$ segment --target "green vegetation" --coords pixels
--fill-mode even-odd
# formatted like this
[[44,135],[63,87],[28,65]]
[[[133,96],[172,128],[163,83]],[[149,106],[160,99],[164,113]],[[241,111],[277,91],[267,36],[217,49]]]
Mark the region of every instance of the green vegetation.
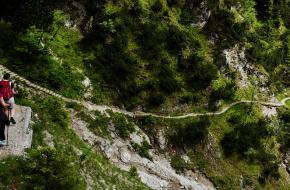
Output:
[[132,177],[138,177],[138,175],[137,168],[135,167],[131,167],[129,171],[129,175]]
[[[82,99],[84,94],[84,87],[81,82],[87,75],[92,82],[93,96],[89,98],[96,103],[110,103],[132,109],[140,105],[145,109],[169,112],[171,107],[177,104],[188,104],[188,108],[201,109],[208,108],[215,109],[218,101],[222,99],[225,104],[240,96],[234,96],[237,89],[235,82],[238,73],[223,67],[224,61],[221,57],[221,51],[238,43],[246,47],[246,56],[251,62],[269,74],[269,84],[273,91],[279,92],[288,87],[289,65],[289,19],[288,9],[290,5],[287,0],[271,1],[245,0],[207,1],[207,5],[212,14],[203,28],[193,27],[199,20],[201,1],[188,1],[156,0],[151,1],[141,0],[101,1],[97,3],[87,0],[79,2],[84,8],[85,14],[78,20],[78,9],[72,1],[44,2],[39,4],[35,0],[31,0],[26,4],[21,4],[18,0],[14,0],[1,7],[1,31],[0,62],[29,79],[69,97]],[[209,43],[215,37],[215,44]],[[73,26],[77,24],[80,30]]]
[[[22,34],[18,34],[13,31],[10,26],[2,22],[0,24],[1,31],[0,60],[1,64],[3,64],[14,71],[17,72],[28,79],[40,84],[66,96],[76,98],[83,95],[84,88],[81,83],[85,75],[75,70],[75,63],[71,62],[71,59],[64,59],[63,63],[59,60],[67,57],[56,57],[60,52],[55,55],[50,52],[52,51],[44,42],[40,42],[40,36],[48,40],[48,41],[53,40],[49,34],[43,34],[38,29],[32,28],[27,31],[27,33]],[[73,39],[71,36],[67,36],[67,38],[63,38],[63,41],[67,40],[67,42]],[[65,48],[66,44],[59,42],[64,50],[72,47]],[[68,33],[67,31],[63,30],[62,33]],[[44,47],[40,44],[44,43]]]
[[240,156],[247,159],[252,162],[260,162],[264,166],[259,178],[260,182],[265,183],[269,177],[280,178],[279,169],[279,163],[281,162],[281,158],[278,158],[275,154],[277,150],[277,145],[275,141],[272,137],[274,136],[274,132],[271,127],[266,125],[271,121],[261,119],[257,119],[249,122],[245,122],[241,120],[236,116],[230,118],[228,122],[233,129],[230,132],[226,133],[221,141],[225,156],[234,156],[232,155]]
[[131,145],[136,152],[138,152],[138,154],[142,157],[149,158],[147,159],[152,160],[152,156],[149,154],[149,150],[151,147],[149,143],[145,140],[144,139],[140,145],[137,143],[131,142]]
[[[188,25],[184,25],[178,21],[178,12],[170,9],[164,1],[117,1],[103,4],[104,8],[101,12],[104,16],[98,20],[99,25],[91,33],[88,37],[91,45],[95,50],[95,56],[99,59],[91,60],[91,64],[96,68],[95,72],[100,74],[107,84],[113,88],[118,89],[114,102],[117,104],[123,103],[127,108],[133,108],[140,104],[150,108],[157,107],[166,102],[167,98],[176,95],[182,96],[182,91],[189,91],[196,96],[199,95],[192,90],[207,92],[202,89],[210,85],[211,81],[216,75],[216,68],[212,61],[212,55],[210,49],[205,41],[205,37],[197,29],[193,28]],[[84,41],[84,47],[90,46]],[[194,98],[187,101],[193,102]]]
[[86,184],[82,178],[81,179],[79,175],[76,167],[70,164],[69,160],[64,154],[58,152],[54,149],[48,148],[44,148],[34,149],[30,151],[26,157],[12,157],[4,160],[6,162],[1,162],[0,166],[1,170],[0,177],[1,175],[1,184],[0,188],[15,189],[13,188],[22,189],[72,189],[77,190],[82,189],[86,189]]
[[183,171],[187,169],[192,169],[188,163],[186,163],[184,159],[179,155],[175,155],[171,157],[171,161],[170,163],[173,168],[179,171]]
[[281,149],[284,151],[288,151],[290,148],[290,110],[288,109],[280,109],[279,112],[278,119],[279,117],[280,126],[279,139],[278,137],[280,144],[281,142]]
[[116,128],[117,132],[119,136],[125,139],[129,138],[130,133],[135,132],[134,123],[124,116],[122,114],[110,112],[110,115],[115,128]]
[[96,127],[98,131],[97,134],[100,134],[98,135],[103,136],[107,137],[111,134],[110,133],[108,129],[108,127],[110,119],[104,115],[99,112],[96,112],[94,121],[90,123],[89,128],[94,130]]
[[193,119],[190,120],[190,121],[179,124],[178,122],[174,123],[174,128],[170,128],[170,133],[168,136],[169,141],[172,145],[178,149],[181,148],[190,148],[198,144],[200,144],[206,140],[208,133],[208,128],[210,124],[208,118],[204,117],[201,118],[197,120]]
[[286,105],[289,109],[290,107],[290,101],[289,99],[286,103]]

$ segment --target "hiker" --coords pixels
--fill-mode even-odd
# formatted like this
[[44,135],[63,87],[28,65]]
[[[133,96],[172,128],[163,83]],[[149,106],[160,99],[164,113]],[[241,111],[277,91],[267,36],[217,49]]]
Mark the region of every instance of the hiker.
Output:
[[[4,146],[6,145],[5,130],[5,125],[9,125],[9,120],[5,113],[5,110],[8,109],[9,109],[10,105],[11,104],[7,104],[4,100],[3,96],[0,92],[0,146]],[[1,89],[1,85],[0,87]]]
[[10,75],[9,73],[5,73],[2,81],[0,81],[1,90],[0,91],[2,94],[4,101],[8,104],[10,104],[10,108],[12,109],[5,109],[5,112],[7,117],[10,116],[9,120],[12,124],[16,124],[16,122],[14,118],[15,110],[15,104],[14,95],[18,93],[14,90],[14,85],[10,80]]

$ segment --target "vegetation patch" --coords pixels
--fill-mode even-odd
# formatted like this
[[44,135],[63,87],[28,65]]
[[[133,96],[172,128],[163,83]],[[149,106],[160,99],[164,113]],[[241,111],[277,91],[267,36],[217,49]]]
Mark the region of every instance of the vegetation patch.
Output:
[[131,145],[135,151],[137,151],[140,156],[143,157],[147,158],[152,161],[153,159],[149,152],[149,150],[151,147],[149,143],[145,140],[143,140],[141,144],[136,143],[132,142],[131,141]]
[[111,119],[118,134],[121,138],[128,139],[130,134],[131,133],[135,131],[134,124],[131,120],[132,119],[127,118],[122,114],[110,112]]
[[69,158],[61,152],[51,148],[43,147],[45,148],[34,149],[30,151],[26,157],[11,157],[4,160],[0,163],[1,173],[0,172],[1,182],[0,189],[7,187],[7,189],[11,189],[15,188],[20,189],[70,189],[76,190],[81,189],[86,189],[86,184],[83,178],[79,175],[77,167],[71,164]]
[[290,100],[289,100],[287,102],[286,100],[286,105],[290,110]]
[[172,167],[178,171],[182,171],[190,169],[192,169],[192,166],[188,163],[179,155],[173,155],[171,158],[171,159],[170,163]]
[[168,137],[169,142],[176,148],[178,149],[191,148],[199,144],[200,144],[206,140],[208,135],[208,128],[210,124],[209,120],[205,117],[202,117],[198,119],[192,119],[189,121],[182,124],[179,124],[175,123],[174,127],[170,129],[170,131]]
[[91,121],[89,125],[89,128],[92,130],[97,134],[103,137],[110,137],[110,129],[109,131],[108,126],[110,122],[110,118],[109,118],[103,114],[97,111],[96,112],[94,116],[95,117],[94,120]]

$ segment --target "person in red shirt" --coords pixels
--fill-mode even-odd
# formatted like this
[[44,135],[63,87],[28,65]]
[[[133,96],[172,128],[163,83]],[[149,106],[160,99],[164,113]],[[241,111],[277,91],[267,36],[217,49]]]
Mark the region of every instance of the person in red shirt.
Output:
[[6,144],[5,132],[5,128],[6,124],[9,124],[9,120],[5,113],[5,111],[10,105],[11,104],[7,104],[4,100],[3,96],[0,92],[0,146],[5,146]]
[[[9,119],[12,124],[16,124],[16,122],[14,118],[15,110],[15,104],[14,95],[18,94],[17,93],[14,89],[14,82],[13,84],[10,80],[10,75],[9,73],[5,73],[1,82],[0,80],[0,86],[2,86],[0,93],[2,93],[4,100],[6,103],[10,104],[10,109],[8,110],[7,108],[6,113],[7,117],[9,115],[10,117]],[[9,111],[9,114],[8,113]]]

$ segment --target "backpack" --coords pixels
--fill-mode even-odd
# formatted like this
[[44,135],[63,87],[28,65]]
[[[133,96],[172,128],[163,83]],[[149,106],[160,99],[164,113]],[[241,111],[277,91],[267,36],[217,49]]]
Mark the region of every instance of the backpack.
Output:
[[1,86],[0,91],[0,93],[2,93],[4,100],[9,100],[12,96],[13,98],[13,93],[11,87],[10,81],[5,80],[1,80],[3,81],[0,81],[0,88]]

